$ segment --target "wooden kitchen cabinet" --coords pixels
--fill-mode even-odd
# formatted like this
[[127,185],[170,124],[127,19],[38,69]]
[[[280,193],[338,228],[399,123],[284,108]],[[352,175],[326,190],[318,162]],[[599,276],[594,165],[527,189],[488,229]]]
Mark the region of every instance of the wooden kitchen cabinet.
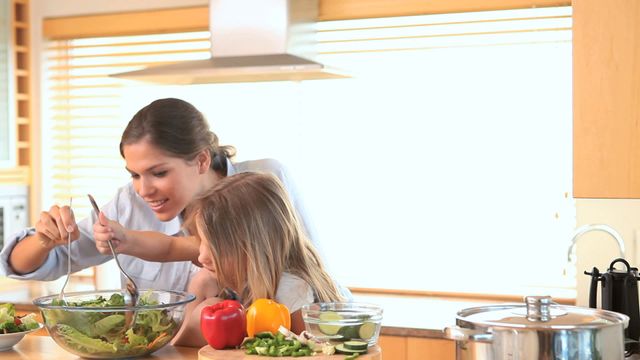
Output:
[[379,340],[379,344],[382,350],[383,360],[451,360],[455,359],[455,342],[451,340],[413,337],[387,336],[381,336]]
[[[3,7],[2,22],[8,24],[9,35],[1,41],[7,41],[8,47],[7,55],[9,67],[3,70],[9,78],[5,79],[0,78],[5,81],[3,85],[8,85],[7,94],[8,103],[4,104],[3,111],[8,111],[9,117],[9,124],[12,128],[6,135],[13,137],[9,142],[12,146],[10,152],[15,152],[15,156],[10,156],[6,164],[0,168],[0,183],[23,184],[31,184],[32,151],[34,147],[32,134],[34,133],[31,123],[31,82],[30,59],[30,31],[29,0],[5,0],[1,3]],[[4,4],[8,5],[8,12],[4,8]]]
[[573,193],[575,198],[640,198],[640,1],[633,0],[600,1],[574,0],[572,4],[573,8],[573,107],[574,125],[573,144],[574,176]]

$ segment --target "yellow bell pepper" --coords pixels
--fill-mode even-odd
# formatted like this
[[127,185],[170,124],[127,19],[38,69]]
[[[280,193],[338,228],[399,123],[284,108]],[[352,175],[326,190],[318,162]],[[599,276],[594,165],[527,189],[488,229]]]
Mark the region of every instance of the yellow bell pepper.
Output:
[[247,328],[247,336],[252,337],[258,333],[267,331],[277,335],[280,326],[283,326],[290,330],[291,322],[290,312],[286,306],[269,299],[256,299],[248,309],[246,314]]

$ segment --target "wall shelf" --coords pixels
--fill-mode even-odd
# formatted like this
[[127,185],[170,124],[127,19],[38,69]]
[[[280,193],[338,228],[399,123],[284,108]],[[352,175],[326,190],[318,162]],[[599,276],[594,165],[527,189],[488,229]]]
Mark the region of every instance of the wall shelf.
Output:
[[15,166],[1,169],[0,174],[0,183],[15,183],[31,185],[32,150],[33,146],[31,140],[32,122],[31,115],[32,97],[30,84],[32,75],[30,65],[31,50],[30,45],[30,29],[29,0],[9,0],[9,7],[10,11],[9,18],[9,51],[8,55],[11,60],[9,70],[10,82],[12,86],[9,90],[10,96],[10,103],[12,118],[10,122],[14,127],[15,138],[11,142],[16,145],[14,149],[16,156]]
[[[29,84],[31,80],[30,55],[29,0],[12,0],[12,5],[13,13],[11,14],[12,42],[12,47],[15,52],[12,56],[15,60],[13,64],[14,88],[14,94],[16,113],[16,130],[17,137],[16,141],[18,154],[17,163],[18,166],[31,166],[31,146],[30,139],[31,125],[30,110],[32,98]],[[29,178],[26,183],[31,183]]]

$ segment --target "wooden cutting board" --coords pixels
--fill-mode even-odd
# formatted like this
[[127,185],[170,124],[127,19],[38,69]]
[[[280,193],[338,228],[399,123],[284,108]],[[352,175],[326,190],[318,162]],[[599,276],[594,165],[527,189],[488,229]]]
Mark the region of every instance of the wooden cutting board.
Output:
[[[198,360],[246,360],[291,359],[306,360],[342,360],[347,356],[342,354],[334,355],[326,355],[318,354],[314,356],[300,357],[280,357],[274,358],[266,356],[250,355],[245,354],[244,350],[215,350],[208,345],[198,350]],[[356,359],[361,360],[382,360],[381,349],[377,345],[368,349],[368,353],[360,356]]]

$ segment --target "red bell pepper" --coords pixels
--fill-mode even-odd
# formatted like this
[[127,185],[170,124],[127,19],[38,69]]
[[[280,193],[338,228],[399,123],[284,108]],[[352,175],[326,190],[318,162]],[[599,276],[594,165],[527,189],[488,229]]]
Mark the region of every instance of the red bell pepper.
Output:
[[244,307],[238,301],[232,300],[226,300],[203,308],[201,314],[200,325],[203,336],[209,345],[213,348],[219,350],[229,347],[238,347],[243,341],[245,336],[246,322]]

